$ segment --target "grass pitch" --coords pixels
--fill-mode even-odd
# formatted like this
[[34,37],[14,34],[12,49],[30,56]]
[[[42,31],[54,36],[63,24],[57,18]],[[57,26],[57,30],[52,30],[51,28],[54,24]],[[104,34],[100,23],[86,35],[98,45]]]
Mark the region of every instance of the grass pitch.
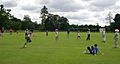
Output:
[[[33,34],[32,40],[31,44],[29,44],[28,43],[27,48],[22,49],[24,42],[25,44],[24,33],[19,33],[17,36],[16,33],[14,33],[11,35],[8,33],[4,33],[4,34],[3,38],[0,38],[0,64],[120,64],[120,48],[113,48],[114,44],[114,39],[113,41],[114,34],[112,33],[106,33],[106,39],[107,39],[106,43],[102,43],[101,38],[101,34],[99,33],[91,33],[91,39],[90,41],[86,41],[87,33],[83,32],[81,34],[81,38],[83,39],[77,39],[77,33],[73,32],[70,33],[70,37],[68,40],[66,32],[61,32],[59,33],[59,37],[58,46],[56,46],[55,37],[55,33],[50,31],[48,37],[46,37],[44,32],[37,32]],[[95,56],[87,54],[83,54],[83,52],[86,48],[88,45],[92,45],[94,44],[97,43],[98,45],[98,46],[104,55],[99,55]],[[120,45],[120,41],[119,39],[119,43]]]

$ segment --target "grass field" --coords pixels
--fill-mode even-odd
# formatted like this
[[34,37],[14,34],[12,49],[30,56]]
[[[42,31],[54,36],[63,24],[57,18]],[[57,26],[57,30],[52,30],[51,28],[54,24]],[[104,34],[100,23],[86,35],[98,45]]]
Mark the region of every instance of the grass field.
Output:
[[[9,35],[9,33],[5,33],[3,38],[0,38],[0,64],[120,64],[120,48],[113,48],[114,43],[113,42],[113,38],[114,34],[112,33],[106,33],[107,41],[106,43],[102,43],[101,40],[101,34],[99,33],[92,33],[91,36],[91,40],[90,42],[86,41],[87,34],[85,33],[81,33],[82,40],[78,40],[76,37],[77,33],[74,32],[70,33],[70,37],[71,38],[67,39],[67,35],[66,32],[60,32],[59,35],[59,43],[57,47],[56,48],[55,38],[55,34],[54,32],[50,32],[48,37],[46,37],[44,32],[37,32],[33,35],[31,44],[28,44],[27,48],[22,49],[22,47],[25,41],[24,37],[24,33],[19,33],[17,36],[16,33],[13,33],[13,35]],[[99,48],[101,49],[102,53],[104,53],[104,55],[99,55],[95,56],[87,54],[83,54],[83,52],[89,44],[90,45],[94,45],[92,44],[97,43]],[[120,37],[119,39],[119,45],[120,43]]]

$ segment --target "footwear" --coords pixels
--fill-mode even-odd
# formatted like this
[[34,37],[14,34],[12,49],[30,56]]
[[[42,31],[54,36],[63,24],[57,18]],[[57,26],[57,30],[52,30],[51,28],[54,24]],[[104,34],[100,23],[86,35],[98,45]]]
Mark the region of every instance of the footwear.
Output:
[[28,46],[24,45],[23,48],[26,48]]

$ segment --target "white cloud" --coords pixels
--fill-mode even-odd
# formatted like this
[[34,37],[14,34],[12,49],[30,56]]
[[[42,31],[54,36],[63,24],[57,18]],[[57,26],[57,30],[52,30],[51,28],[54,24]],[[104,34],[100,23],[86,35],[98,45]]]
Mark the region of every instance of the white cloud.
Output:
[[12,10],[10,13],[18,18],[23,19],[24,14],[25,15],[29,15],[33,21],[37,21],[40,22],[40,12],[41,8],[45,5],[47,6],[49,12],[55,14],[57,14],[61,16],[67,17],[71,25],[72,24],[79,24],[77,25],[86,24],[91,24],[96,25],[96,23],[100,23],[98,24],[102,26],[107,25],[109,25],[109,21],[104,19],[108,16],[109,11],[110,13],[111,11],[113,18],[116,13],[120,13],[120,0],[0,0],[0,4],[6,5],[5,6],[6,9],[9,8]]
[[118,0],[103,0],[105,1],[101,0],[94,0],[94,3],[93,1],[92,5],[100,7],[109,7],[115,5]]
[[17,5],[17,1],[15,0],[1,0],[0,3],[1,4],[5,6],[6,7],[16,7]]

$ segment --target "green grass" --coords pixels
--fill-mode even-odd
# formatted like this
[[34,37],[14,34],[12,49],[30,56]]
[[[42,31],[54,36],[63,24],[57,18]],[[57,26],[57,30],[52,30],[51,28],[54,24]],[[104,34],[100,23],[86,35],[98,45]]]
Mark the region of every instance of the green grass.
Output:
[[[114,44],[113,42],[113,38],[114,34],[112,33],[106,33],[107,41],[106,43],[102,43],[101,40],[101,34],[99,33],[92,33],[91,36],[91,40],[90,42],[86,41],[87,34],[85,33],[81,33],[82,40],[78,40],[76,37],[77,33],[73,32],[70,33],[70,37],[68,40],[67,37],[66,32],[60,32],[59,35],[59,43],[57,47],[56,48],[55,38],[55,34],[54,32],[50,32],[48,37],[46,37],[44,32],[36,32],[38,33],[34,33],[33,35],[31,44],[29,44],[28,43],[27,48],[22,49],[22,47],[25,41],[24,37],[24,33],[19,33],[17,36],[16,33],[13,33],[13,35],[9,35],[9,33],[5,33],[3,38],[0,38],[0,64],[120,64],[120,48],[113,48]],[[104,55],[99,55],[95,56],[87,54],[83,54],[83,52],[89,44],[90,45],[94,45],[92,44],[97,43],[99,47]],[[119,39],[119,43],[120,45],[120,41]]]

